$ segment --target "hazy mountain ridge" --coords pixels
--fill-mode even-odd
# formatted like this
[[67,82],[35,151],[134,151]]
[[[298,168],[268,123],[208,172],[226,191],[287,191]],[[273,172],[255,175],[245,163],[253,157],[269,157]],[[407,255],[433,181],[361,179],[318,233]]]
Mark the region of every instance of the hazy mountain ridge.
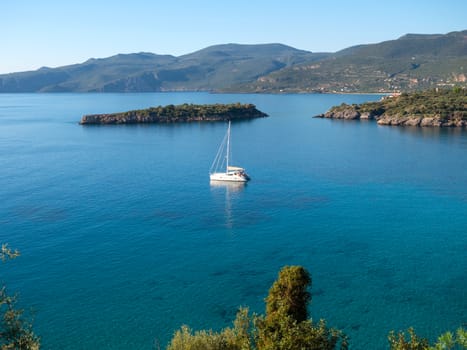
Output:
[[0,92],[139,92],[162,91],[220,91],[243,92],[382,92],[398,90],[415,90],[437,86],[458,84],[466,87],[467,63],[467,31],[444,34],[425,35],[419,34],[407,34],[398,39],[375,44],[359,45],[333,53],[313,53],[281,44],[242,45],[238,44],[216,45],[179,57],[149,53],[120,54],[106,58],[90,59],[82,63],[55,68],[44,67],[35,71],[13,73],[0,75]]

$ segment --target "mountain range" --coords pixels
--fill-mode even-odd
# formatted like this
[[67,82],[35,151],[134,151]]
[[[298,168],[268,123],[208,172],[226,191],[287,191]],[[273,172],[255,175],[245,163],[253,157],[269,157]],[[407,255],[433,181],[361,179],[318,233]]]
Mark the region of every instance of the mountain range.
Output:
[[34,71],[5,74],[0,75],[0,92],[144,92],[169,91],[263,92],[271,93],[282,92],[384,92],[417,90],[441,86],[467,86],[467,30],[445,34],[422,35],[418,34],[408,34],[398,39],[375,44],[353,46],[334,53],[315,53],[297,49],[281,44],[269,44],[251,45],[229,44],[212,46],[183,56],[160,55],[149,53],[119,54],[111,57],[98,59],[92,58],[83,63],[53,68],[44,67]]

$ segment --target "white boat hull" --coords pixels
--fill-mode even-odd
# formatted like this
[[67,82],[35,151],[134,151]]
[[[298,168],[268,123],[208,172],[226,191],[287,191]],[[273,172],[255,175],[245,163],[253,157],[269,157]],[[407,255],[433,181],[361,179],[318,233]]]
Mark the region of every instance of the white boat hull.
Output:
[[[230,131],[231,123],[229,119],[227,132],[220,146],[216,156],[210,169],[210,181],[231,182],[243,183],[250,180],[250,177],[246,173],[244,168],[236,166],[231,166],[229,162],[230,160]],[[222,168],[226,170],[223,173]]]
[[214,173],[210,174],[210,180],[215,181],[221,181],[240,182],[246,182],[250,179],[249,178],[245,173],[241,174],[237,173]]

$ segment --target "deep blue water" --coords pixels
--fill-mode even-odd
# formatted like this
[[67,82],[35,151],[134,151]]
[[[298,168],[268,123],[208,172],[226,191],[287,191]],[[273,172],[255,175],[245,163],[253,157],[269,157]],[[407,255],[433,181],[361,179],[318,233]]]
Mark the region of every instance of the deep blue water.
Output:
[[[157,94],[0,94],[0,240],[21,251],[22,257],[2,265],[0,278],[12,292],[18,292],[21,306],[32,311],[35,331],[41,336],[44,349],[152,349],[157,340],[164,348],[174,331],[184,323],[195,329],[228,327],[240,305],[248,305],[252,311],[263,313],[266,293],[283,265],[301,264],[311,272],[313,280],[311,314],[314,319],[325,318],[330,326],[343,329],[349,336],[353,349],[385,349],[388,331],[414,327],[419,334],[433,340],[439,333],[456,328],[467,322],[467,130],[382,127],[373,122],[334,121],[311,118],[336,104],[361,102],[380,98],[374,95],[217,95],[201,93],[165,93]],[[210,187],[208,171],[226,129],[226,123],[87,127],[76,124],[84,114],[184,103],[251,102],[271,117],[232,125],[233,157],[254,179],[244,187]]]

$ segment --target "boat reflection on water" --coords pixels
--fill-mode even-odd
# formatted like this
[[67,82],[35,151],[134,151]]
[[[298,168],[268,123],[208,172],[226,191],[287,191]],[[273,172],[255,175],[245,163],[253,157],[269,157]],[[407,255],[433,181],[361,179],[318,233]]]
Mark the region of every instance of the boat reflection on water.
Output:
[[235,222],[235,218],[233,212],[233,205],[238,199],[238,195],[246,188],[247,184],[246,182],[231,182],[211,180],[210,182],[211,192],[220,198],[220,196],[224,195],[225,206],[224,210],[225,216],[225,226],[228,228],[233,228]]
[[247,186],[246,182],[231,182],[215,180],[210,180],[210,184],[211,188],[221,189],[224,188],[226,192],[226,193],[230,193],[243,191],[246,186]]

